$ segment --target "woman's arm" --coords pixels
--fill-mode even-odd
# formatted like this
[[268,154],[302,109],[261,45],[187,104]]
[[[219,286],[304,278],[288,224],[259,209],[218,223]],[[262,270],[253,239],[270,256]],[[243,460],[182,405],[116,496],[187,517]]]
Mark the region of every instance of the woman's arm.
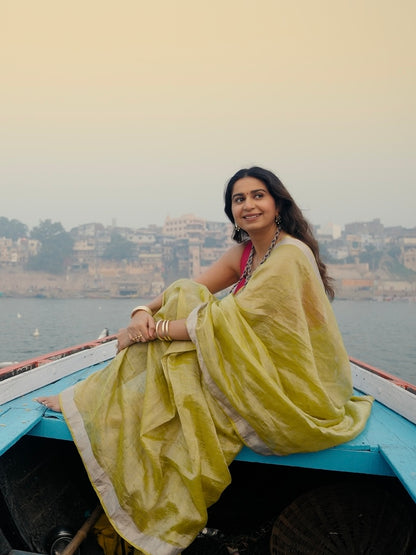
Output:
[[[158,335],[156,335],[156,327],[157,323],[147,314],[148,318],[147,317],[140,318],[140,328],[135,321],[134,327],[131,323],[127,328],[120,329],[117,335],[118,342],[117,349],[117,353],[137,342],[146,342],[154,340],[191,340],[186,327],[186,319],[174,320],[170,320],[164,329],[158,329]],[[152,319],[152,323],[143,328],[143,324],[147,319]]]
[[206,270],[193,280],[206,286],[210,292],[214,294],[236,283],[240,277],[240,263],[244,248],[243,243],[230,248],[223,254],[219,260],[214,263]]
[[[196,282],[206,286],[211,293],[216,293],[234,284],[240,278],[240,260],[244,249],[244,245],[236,245],[228,250],[221,258],[195,279]],[[151,315],[146,310],[142,309],[134,311],[128,327],[120,330],[117,335],[118,343],[118,352],[136,342],[145,342],[157,339],[156,332],[156,324],[152,315],[157,312],[162,305],[163,292],[150,302],[147,306],[153,314]],[[169,337],[173,340],[188,340],[190,339],[186,326],[185,320],[169,321]]]

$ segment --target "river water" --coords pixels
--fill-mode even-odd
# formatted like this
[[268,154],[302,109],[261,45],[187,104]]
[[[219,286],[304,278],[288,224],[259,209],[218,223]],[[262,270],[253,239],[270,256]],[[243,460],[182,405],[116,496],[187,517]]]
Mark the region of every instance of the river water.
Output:
[[[119,328],[127,324],[132,307],[146,301],[138,299],[74,299],[0,298],[0,363],[6,361],[21,361],[56,350],[96,339],[104,328],[108,328],[110,334],[116,333]],[[416,302],[334,301],[333,306],[349,355],[416,384]]]

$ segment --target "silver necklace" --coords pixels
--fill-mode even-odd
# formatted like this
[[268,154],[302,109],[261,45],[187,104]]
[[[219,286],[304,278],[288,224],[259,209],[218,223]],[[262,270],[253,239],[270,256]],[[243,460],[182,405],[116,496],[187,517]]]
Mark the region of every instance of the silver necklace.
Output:
[[[254,245],[252,245],[249,256],[242,275],[236,285],[234,286],[233,291],[237,288],[239,283],[243,281],[244,282],[243,289],[247,283],[252,276],[253,268],[252,270],[255,251]],[[261,260],[258,266],[262,265],[267,259],[270,255],[277,242],[281,228],[279,224],[271,242],[265,254]]]

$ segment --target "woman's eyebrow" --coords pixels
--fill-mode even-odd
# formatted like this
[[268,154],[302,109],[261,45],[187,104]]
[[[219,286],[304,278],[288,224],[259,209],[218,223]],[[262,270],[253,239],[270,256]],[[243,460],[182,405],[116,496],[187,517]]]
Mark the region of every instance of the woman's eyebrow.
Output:
[[[253,190],[249,191],[249,194],[254,194],[258,192],[263,192],[266,190],[262,188],[260,188]],[[232,195],[232,197],[233,199],[238,197],[241,196],[245,195],[247,193],[236,193]]]

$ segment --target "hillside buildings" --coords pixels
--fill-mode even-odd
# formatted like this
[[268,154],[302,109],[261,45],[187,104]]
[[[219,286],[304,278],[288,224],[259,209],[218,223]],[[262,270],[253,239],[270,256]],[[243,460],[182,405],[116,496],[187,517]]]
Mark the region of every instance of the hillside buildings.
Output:
[[[67,263],[64,275],[45,275],[40,272],[25,272],[24,268],[30,256],[36,256],[41,246],[40,242],[32,239],[22,238],[15,241],[0,236],[0,291],[7,295],[147,297],[156,295],[175,279],[195,277],[216,260],[234,243],[231,239],[232,227],[229,223],[207,221],[192,214],[187,214],[177,218],[167,218],[162,227],[154,225],[137,229],[91,223],[78,226],[69,232],[73,242],[72,254]],[[322,255],[329,267],[329,272],[334,278],[338,298],[392,298],[415,297],[416,259],[416,228],[406,229],[399,227],[387,228],[377,219],[370,222],[357,222],[346,225],[344,229],[334,223],[315,229]]]
[[321,250],[328,265],[329,273],[335,279],[337,298],[369,298],[387,300],[406,298],[416,298],[416,227],[409,229],[398,227],[385,227],[378,218],[370,222],[358,222],[347,224],[341,234],[333,235],[329,233],[322,233],[323,228],[317,229],[317,236]]

